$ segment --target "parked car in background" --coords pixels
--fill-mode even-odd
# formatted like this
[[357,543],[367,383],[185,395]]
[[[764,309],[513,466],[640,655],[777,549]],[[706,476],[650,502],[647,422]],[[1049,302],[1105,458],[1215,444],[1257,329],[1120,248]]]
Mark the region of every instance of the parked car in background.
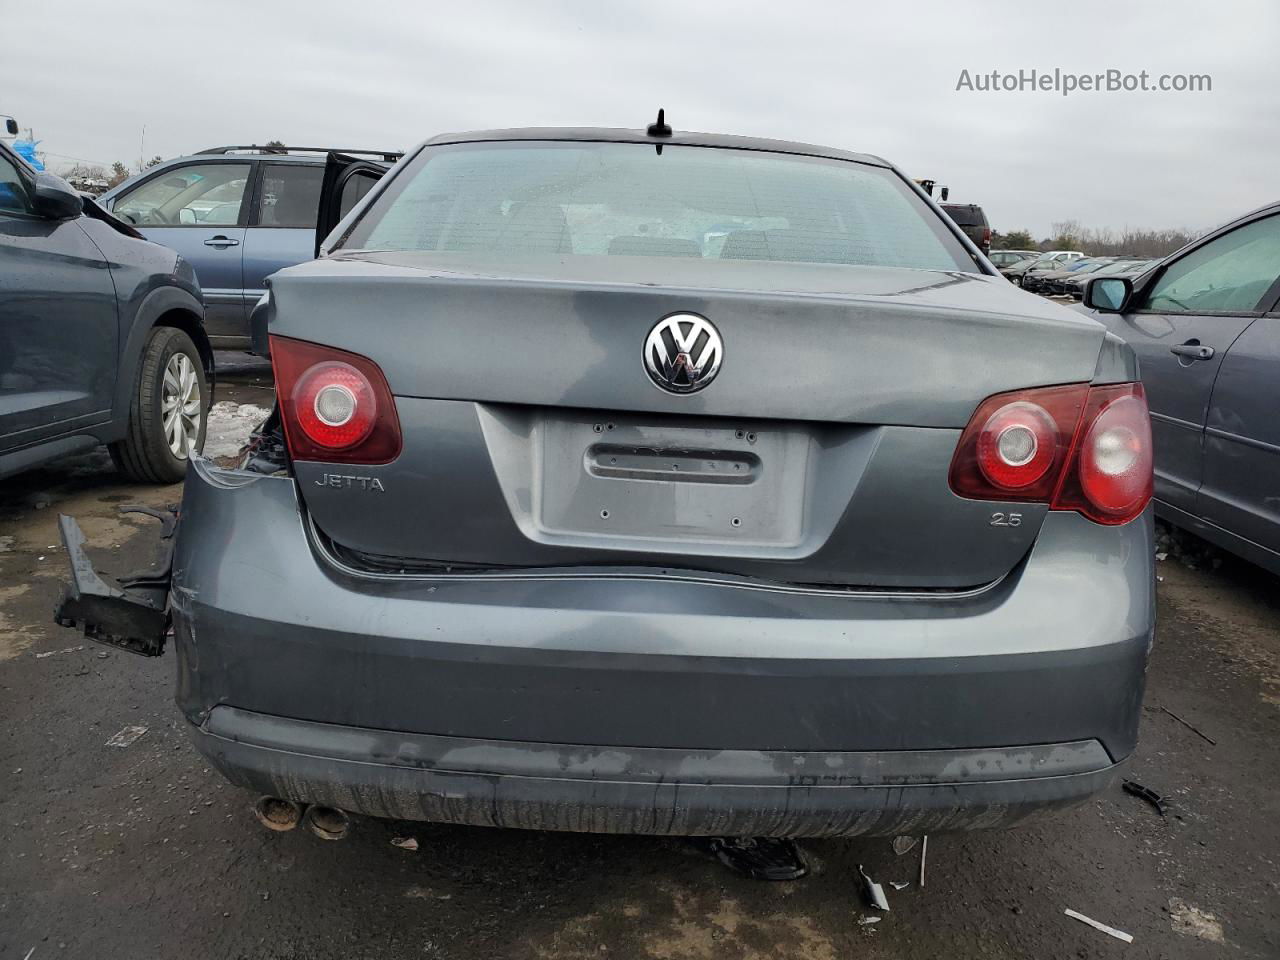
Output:
[[1084,254],[1077,251],[1050,251],[1043,254],[1036,260],[1027,265],[1017,276],[1017,283],[1025,288],[1029,286],[1027,281],[1031,281],[1030,289],[1034,289],[1035,279],[1038,274],[1045,273],[1064,268],[1075,261],[1084,258]]
[[[1079,802],[1111,783],[1136,740],[1154,611],[1149,424],[1133,351],[1082,314],[994,283],[992,266],[897,170],[879,158],[793,143],[671,131],[661,120],[647,130],[531,129],[444,135],[419,146],[330,231],[319,258],[274,274],[264,309],[278,404],[243,466],[226,470],[200,460],[185,487],[172,567],[179,701],[199,750],[229,779],[328,830],[348,811],[401,818],[542,829],[747,837],[902,833],[1010,826],[1032,812]],[[168,632],[160,622],[138,644],[159,654]]]
[[1098,270],[1081,275],[1069,275],[1061,281],[1056,286],[1061,295],[1069,296],[1076,301],[1082,299],[1084,289],[1091,276],[1127,276],[1135,278],[1158,263],[1159,259],[1135,259],[1124,258],[1109,263]]
[[1040,275],[1038,292],[1048,296],[1063,296],[1067,294],[1066,283],[1080,281],[1085,277],[1113,272],[1120,272],[1127,264],[1135,262],[1135,258],[1125,258],[1106,256],[1083,258],[1073,262],[1066,268]]
[[1045,284],[1051,279],[1077,272],[1097,269],[1109,262],[1109,258],[1099,257],[1083,257],[1073,260],[1059,261],[1054,265],[1045,264],[1034,266],[1023,275],[1021,285],[1030,292],[1045,293]]
[[985,213],[980,206],[973,204],[961,204],[945,202],[939,205],[984,254],[989,252],[992,233]]
[[1060,269],[1035,274],[1025,286],[1030,290],[1048,296],[1057,295],[1059,284],[1067,278],[1082,275],[1090,275],[1110,265],[1113,261],[1108,257],[1093,257],[1091,258],[1081,258]]
[[1280,290],[1280,202],[1256,210],[1189,244],[1137,278],[1097,276],[1086,287],[1085,304],[1140,355],[1142,377],[1151,407],[1155,448],[1155,496],[1159,515],[1280,575]]
[[1033,260],[1039,257],[1039,251],[1027,250],[999,249],[990,251],[987,258],[1003,273],[1004,269],[1018,263]]
[[[316,217],[328,148],[289,148],[228,145],[163,162],[105,192],[100,202],[116,216],[135,226],[145,237],[178,251],[195,269],[205,295],[208,335],[216,348],[243,348],[249,346],[248,313],[265,291],[265,278],[278,270],[314,257]],[[369,155],[389,166],[401,155],[394,151],[348,151],[344,153]],[[351,205],[362,195],[352,189],[348,198]]]
[[1021,277],[1032,265],[1038,261],[1039,253],[1034,257],[1030,257],[999,268],[999,273],[1012,283],[1016,285],[1020,285]]
[[213,353],[203,329],[201,294],[191,266],[171,250],[149,242],[51,174],[35,171],[0,143],[0,477],[31,467],[58,456],[106,443],[117,466],[133,480],[167,483],[183,479],[191,456],[202,448],[213,385]]

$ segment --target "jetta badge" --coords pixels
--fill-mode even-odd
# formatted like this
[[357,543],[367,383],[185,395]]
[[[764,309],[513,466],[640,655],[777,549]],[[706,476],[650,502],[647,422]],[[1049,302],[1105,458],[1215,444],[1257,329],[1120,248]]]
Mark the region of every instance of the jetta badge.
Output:
[[663,318],[649,332],[644,345],[644,366],[650,378],[659,387],[675,394],[688,394],[703,389],[717,376],[723,359],[724,349],[720,335],[712,323],[704,317],[690,313],[676,313]]

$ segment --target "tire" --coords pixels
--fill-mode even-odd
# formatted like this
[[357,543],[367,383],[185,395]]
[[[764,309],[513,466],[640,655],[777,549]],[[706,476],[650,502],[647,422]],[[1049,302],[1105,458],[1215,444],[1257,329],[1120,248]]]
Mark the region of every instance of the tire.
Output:
[[[187,471],[190,450],[202,451],[206,433],[209,397],[205,373],[199,352],[186,332],[172,327],[156,327],[150,332],[142,353],[135,388],[131,398],[126,438],[109,446],[109,452],[118,469],[129,478],[138,482],[166,484],[182,481]],[[164,408],[167,404],[190,412],[189,416],[178,416],[172,438],[166,427]],[[186,450],[180,456],[173,447]]]

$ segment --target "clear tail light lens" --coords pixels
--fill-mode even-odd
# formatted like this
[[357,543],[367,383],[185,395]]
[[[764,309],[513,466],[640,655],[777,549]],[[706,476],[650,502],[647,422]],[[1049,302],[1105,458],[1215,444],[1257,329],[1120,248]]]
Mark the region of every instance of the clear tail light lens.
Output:
[[1054,460],[1058,440],[1056,423],[1045,409],[1032,402],[1018,401],[1002,406],[989,417],[977,436],[977,457],[979,469],[992,484],[1005,490],[1017,490],[1030,486],[1045,475]]
[[992,396],[981,403],[962,435],[951,465],[950,484],[956,495],[972,499],[1049,503],[1053,510],[1076,510],[1097,523],[1124,524],[1141,513],[1151,498],[1153,482],[1152,446],[1149,415],[1141,383],[1127,383],[1103,386],[1079,384],[1019,391]]
[[379,367],[366,357],[304,341],[274,336],[270,338],[270,350],[286,439],[293,459],[340,463],[379,464],[394,460],[401,450],[401,435],[393,396]]

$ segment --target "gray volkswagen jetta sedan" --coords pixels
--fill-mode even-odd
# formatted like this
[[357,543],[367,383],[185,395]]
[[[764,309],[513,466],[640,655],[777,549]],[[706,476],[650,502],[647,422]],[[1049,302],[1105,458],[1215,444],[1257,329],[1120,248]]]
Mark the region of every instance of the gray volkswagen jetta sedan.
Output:
[[[236,785],[324,811],[491,826],[655,834],[797,836],[915,833],[999,826],[1082,800],[1107,785],[1135,745],[1153,619],[1151,426],[1132,350],[1093,320],[1012,288],[911,181],[880,158],[796,143],[679,132],[657,124],[647,130],[536,129],[439,136],[413,150],[329,234],[319,259],[274,274],[263,310],[279,405],[237,468],[196,459],[181,508],[166,601],[105,589],[80,563],[63,616],[102,638],[157,654],[170,618],[178,657],[178,701],[201,752]],[[94,621],[110,599],[114,626]]]

